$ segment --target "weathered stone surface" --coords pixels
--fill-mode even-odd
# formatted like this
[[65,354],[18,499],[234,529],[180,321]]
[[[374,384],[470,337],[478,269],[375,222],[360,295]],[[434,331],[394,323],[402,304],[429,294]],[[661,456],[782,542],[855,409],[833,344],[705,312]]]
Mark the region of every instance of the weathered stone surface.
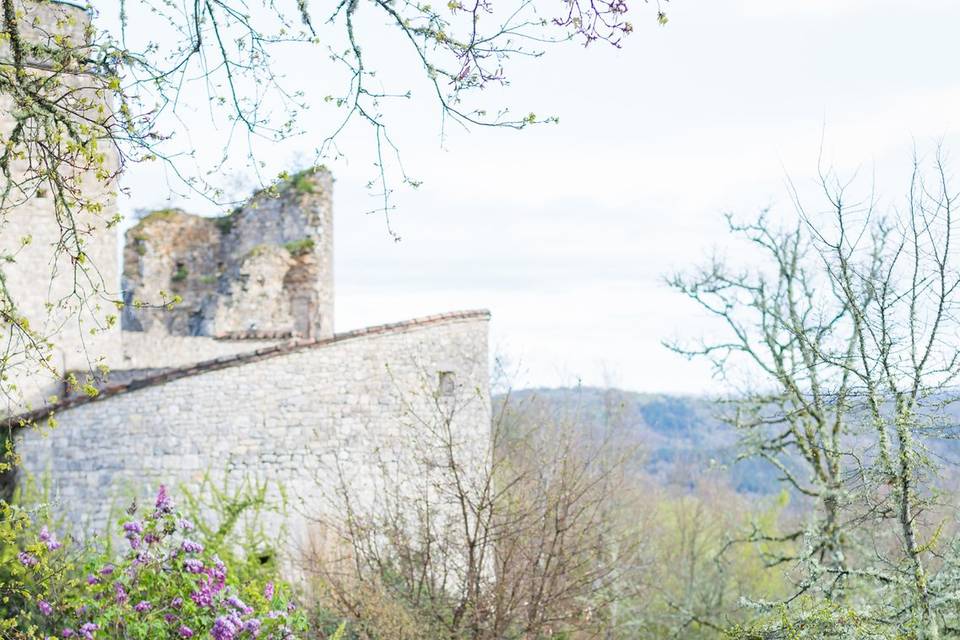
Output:
[[224,356],[250,352],[284,342],[287,340],[221,340],[205,337],[172,336],[161,330],[139,332],[131,331],[122,331],[123,347],[123,357],[113,368],[122,369],[177,368]]
[[[175,210],[154,211],[126,233],[124,287],[128,305],[123,318],[123,328],[129,331],[149,331],[163,328],[169,335],[228,337],[259,332],[294,337],[321,337],[333,334],[332,225],[332,177],[325,169],[313,169],[296,175],[275,188],[259,192],[245,206],[222,218],[203,218]],[[171,309],[155,308],[164,302],[163,294],[183,299]],[[155,306],[137,308],[136,301]]]
[[459,442],[477,453],[470,458],[483,465],[489,435],[490,407],[488,392],[487,315],[474,313],[423,319],[300,346],[275,347],[270,354],[241,356],[233,365],[203,371],[58,410],[58,427],[47,434],[33,429],[21,433],[17,445],[25,472],[49,479],[56,510],[82,530],[103,530],[112,508],[121,509],[130,495],[148,496],[159,483],[194,485],[206,474],[235,486],[247,479],[267,480],[275,493],[285,489],[293,507],[286,519],[267,523],[276,532],[284,524],[292,536],[288,549],[299,550],[311,535],[311,520],[325,512],[343,469],[361,501],[375,499],[379,463],[387,451],[400,456],[412,446],[411,425],[436,411],[436,392],[442,376],[462,403],[452,427]]
[[[194,216],[177,209],[152,212],[127,232],[124,253],[125,308],[123,318],[123,328],[128,331],[147,331],[162,328],[172,335],[201,335],[204,308],[212,304],[216,296],[217,284],[222,271],[221,232],[214,219]],[[161,294],[180,295],[184,300],[170,309],[135,309],[133,305],[139,302],[158,304],[164,302]]]

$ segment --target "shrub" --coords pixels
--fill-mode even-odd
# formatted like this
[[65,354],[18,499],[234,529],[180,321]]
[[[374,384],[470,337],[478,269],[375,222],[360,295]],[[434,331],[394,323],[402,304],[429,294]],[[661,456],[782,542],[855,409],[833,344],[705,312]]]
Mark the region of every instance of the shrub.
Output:
[[801,598],[789,607],[781,606],[778,610],[762,616],[748,624],[730,629],[723,635],[726,640],[903,640],[922,636],[902,634],[895,626],[878,621],[865,612],[858,611],[851,607],[812,598]]
[[306,630],[305,616],[295,606],[288,585],[254,578],[247,571],[242,580],[234,576],[218,555],[194,538],[195,526],[177,510],[165,489],[161,487],[153,508],[141,515],[131,507],[119,523],[125,551],[117,556],[107,549],[100,551],[63,544],[45,527],[32,536],[20,535],[18,547],[4,545],[4,553],[16,555],[13,578],[22,586],[19,597],[9,600],[6,618],[15,620],[14,638],[66,637],[87,640],[95,638],[123,638],[133,640],[188,638],[211,638],[215,640],[241,640],[247,638],[292,639]]

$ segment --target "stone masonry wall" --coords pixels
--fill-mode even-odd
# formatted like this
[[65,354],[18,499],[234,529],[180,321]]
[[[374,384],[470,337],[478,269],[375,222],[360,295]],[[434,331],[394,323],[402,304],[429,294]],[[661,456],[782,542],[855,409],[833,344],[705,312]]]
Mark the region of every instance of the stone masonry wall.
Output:
[[[255,334],[281,335],[312,338],[329,336],[333,334],[332,177],[326,169],[316,168],[300,173],[274,187],[256,194],[246,205],[221,218],[203,218],[176,209],[153,212],[128,231],[124,255],[124,290],[128,305],[123,317],[123,328],[129,331],[165,331],[171,335],[225,337]],[[157,305],[165,302],[164,295],[183,299],[169,310],[136,304]]]
[[[26,473],[49,479],[56,511],[81,530],[102,530],[112,507],[122,510],[132,494],[147,498],[159,484],[196,483],[207,473],[232,483],[252,478],[269,481],[272,492],[284,487],[291,502],[288,549],[295,553],[314,536],[312,518],[328,509],[341,470],[368,501],[376,498],[376,463],[386,451],[410,448],[412,415],[428,416],[436,407],[436,390],[455,395],[462,408],[457,411],[453,430],[476,462],[482,465],[489,438],[490,416],[486,312],[464,312],[370,329],[296,347],[264,348],[256,355],[202,364],[164,382],[130,390],[105,390],[103,400],[81,401],[57,412],[58,427],[44,434],[33,429],[19,434],[17,445]],[[279,531],[280,520],[271,520],[268,528]]]
[[207,337],[172,336],[160,331],[146,332],[124,331],[122,337],[123,356],[114,368],[123,370],[130,369],[169,368],[184,367],[192,364],[225,356],[253,352],[258,349],[286,342],[282,340],[219,340]]
[[[82,369],[71,372],[81,384],[91,382],[98,388],[129,382],[161,372],[187,367],[204,361],[241,354],[249,354],[261,349],[291,342],[288,340],[222,340],[206,337],[174,336],[155,330],[150,332],[122,331],[122,355],[105,374]],[[58,397],[70,397],[84,395],[83,389],[64,387]]]

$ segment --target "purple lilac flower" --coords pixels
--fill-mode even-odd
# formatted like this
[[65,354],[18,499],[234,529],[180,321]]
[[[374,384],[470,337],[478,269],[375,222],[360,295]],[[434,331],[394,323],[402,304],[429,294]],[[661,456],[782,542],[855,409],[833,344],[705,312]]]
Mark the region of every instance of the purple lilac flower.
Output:
[[164,620],[169,624],[173,623],[177,618],[176,614],[168,613],[164,615]]
[[229,596],[225,602],[236,609],[246,614],[252,613],[253,609],[247,606],[239,597],[235,596]]
[[154,544],[160,541],[161,538],[162,537],[154,533],[150,533],[145,535],[143,539],[148,545]]
[[276,619],[278,618],[283,617],[287,614],[285,612],[273,610],[273,611],[268,612],[267,617],[270,619]]
[[224,588],[227,571],[227,569],[223,562],[217,558],[215,558],[215,563],[213,567],[207,569],[206,572],[211,580],[213,593],[217,593]]
[[100,628],[96,623],[88,622],[80,627],[80,632],[84,640],[93,640],[94,636],[94,632]]
[[97,576],[93,574],[89,574],[86,580],[86,581],[88,585],[92,585],[100,583],[100,580]]
[[194,524],[190,520],[186,519],[180,519],[178,522],[178,526],[185,531],[192,531],[194,528]]
[[222,616],[216,619],[210,632],[214,640],[233,640],[237,634],[241,632],[243,624],[239,616],[235,613],[231,613],[225,616]]
[[[225,586],[225,582],[227,569],[222,561],[216,558],[214,566],[205,569],[202,571],[208,575],[201,583],[199,589],[191,594],[191,599],[197,604],[202,607],[206,607],[212,604],[214,596],[222,590]],[[184,563],[199,562],[199,560],[189,559]]]
[[59,549],[62,545],[57,539],[55,535],[49,531],[46,525],[41,528],[39,535],[40,541],[44,542],[49,550],[54,550]]
[[189,540],[184,540],[182,544],[182,548],[184,552],[189,553],[201,553],[204,548],[202,544]]
[[45,600],[40,600],[37,604],[40,611],[44,616],[48,616],[52,614],[53,609],[51,605]]
[[183,598],[181,597],[176,597],[171,601],[170,606],[175,609],[180,609],[182,606],[183,602]]
[[227,572],[227,567],[220,559],[215,557],[214,560],[214,567],[208,570],[207,572],[219,587],[218,590],[224,586]]
[[75,633],[72,629],[68,628],[64,628],[61,633],[62,638],[68,638],[73,637]]
[[143,526],[141,522],[135,520],[123,524],[123,530],[128,534],[141,534],[143,531]]
[[139,613],[143,613],[152,610],[152,603],[146,600],[142,600],[134,606],[134,610]]
[[259,636],[261,629],[261,620],[253,618],[244,622],[242,630],[249,633],[253,637],[255,638]]
[[39,563],[39,559],[35,556],[27,552],[20,552],[18,555],[18,561],[26,567],[34,567]]
[[131,521],[122,525],[125,532],[125,535],[129,542],[131,549],[135,550],[139,548],[141,541],[140,535],[143,531],[143,526],[141,522],[137,521]]
[[189,558],[184,561],[184,569],[190,573],[198,574],[204,572],[204,566],[202,561],[198,559],[193,558]]
[[183,624],[178,631],[179,635],[183,638],[193,638],[194,634],[193,630]]
[[212,605],[213,599],[213,593],[211,590],[209,580],[204,580],[198,590],[191,593],[191,598],[199,607],[208,607]]
[[173,512],[173,503],[172,499],[168,494],[165,485],[160,485],[155,505],[157,514],[165,514]]
[[296,610],[296,606],[295,603],[291,602],[287,604],[287,608],[288,612],[292,612]]
[[113,573],[114,569],[113,565],[107,564],[100,570],[100,574],[103,575],[109,575]]
[[115,583],[116,601],[119,604],[123,604],[127,602],[128,596],[123,586],[120,582]]
[[274,586],[273,582],[267,582],[264,588],[264,598],[269,601],[273,600],[274,594]]

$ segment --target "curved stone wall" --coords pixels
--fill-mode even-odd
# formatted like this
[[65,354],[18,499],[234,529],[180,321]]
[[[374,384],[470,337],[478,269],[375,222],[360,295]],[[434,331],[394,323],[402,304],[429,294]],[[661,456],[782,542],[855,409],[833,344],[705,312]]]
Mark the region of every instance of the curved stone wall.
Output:
[[[284,522],[299,545],[310,538],[311,515],[321,514],[342,470],[372,499],[377,462],[389,451],[402,456],[412,441],[410,430],[425,416],[436,414],[438,391],[457,404],[453,427],[462,445],[474,453],[468,457],[483,465],[489,438],[490,415],[486,312],[440,316],[367,330],[307,344],[263,349],[256,353],[211,361],[181,372],[105,391],[103,400],[80,401],[56,411],[57,428],[21,432],[16,447],[23,460],[22,470],[50,482],[55,509],[82,532],[102,530],[112,512],[119,513],[134,495],[147,498],[159,483],[195,485],[207,474],[234,484],[252,478],[267,481],[274,493],[283,488],[291,502],[291,516]],[[269,523],[278,531],[282,522]]]

